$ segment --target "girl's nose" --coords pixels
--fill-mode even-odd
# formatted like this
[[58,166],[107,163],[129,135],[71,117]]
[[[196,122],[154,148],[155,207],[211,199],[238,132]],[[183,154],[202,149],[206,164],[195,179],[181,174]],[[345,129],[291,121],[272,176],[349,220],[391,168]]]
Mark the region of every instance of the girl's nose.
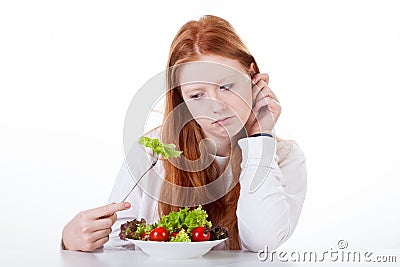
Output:
[[210,103],[210,107],[212,112],[214,113],[218,113],[222,111],[226,108],[226,104],[220,99],[217,92],[212,92],[214,93],[210,94],[210,100],[209,98]]

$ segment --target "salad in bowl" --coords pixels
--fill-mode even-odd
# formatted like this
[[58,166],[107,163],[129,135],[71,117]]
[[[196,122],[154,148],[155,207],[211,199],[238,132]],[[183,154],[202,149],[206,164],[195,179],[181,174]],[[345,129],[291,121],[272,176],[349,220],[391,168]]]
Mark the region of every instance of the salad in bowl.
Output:
[[201,205],[194,209],[184,208],[176,212],[172,212],[167,215],[162,216],[156,223],[151,224],[147,224],[145,219],[128,221],[121,225],[121,230],[119,235],[121,239],[130,241],[135,245],[142,249],[148,255],[166,259],[188,259],[200,257],[210,251],[212,248],[228,239],[230,236],[228,231],[224,228],[219,226],[213,228],[211,222],[207,220],[208,215]]

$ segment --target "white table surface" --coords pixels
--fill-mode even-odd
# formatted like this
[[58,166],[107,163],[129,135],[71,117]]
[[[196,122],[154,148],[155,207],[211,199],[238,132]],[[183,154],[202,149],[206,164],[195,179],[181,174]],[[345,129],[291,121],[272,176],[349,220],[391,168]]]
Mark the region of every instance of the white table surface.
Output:
[[188,260],[165,260],[151,257],[139,250],[120,251],[112,250],[107,250],[89,253],[85,252],[67,251],[33,251],[2,251],[0,254],[0,266],[60,266],[64,267],[89,266],[103,267],[134,266],[136,267],[141,266],[172,266],[176,267],[183,266],[249,266],[265,266],[266,262],[260,262],[257,257],[257,254],[249,252],[233,251],[212,251],[200,258]]
[[256,253],[241,251],[227,251],[215,250],[198,259],[186,260],[165,260],[150,257],[140,250],[131,250],[125,251],[107,250],[88,253],[84,252],[50,250],[44,251],[38,249],[32,248],[32,250],[20,250],[0,251],[0,267],[17,266],[48,266],[77,267],[81,266],[106,267],[133,266],[131,267],[150,266],[162,267],[171,266],[175,267],[186,266],[194,267],[199,266],[242,266],[246,267],[257,266],[350,266],[398,266],[399,263],[386,263],[382,264],[366,263],[330,262],[314,263],[282,262],[276,261],[272,262],[266,261],[264,262],[259,260]]

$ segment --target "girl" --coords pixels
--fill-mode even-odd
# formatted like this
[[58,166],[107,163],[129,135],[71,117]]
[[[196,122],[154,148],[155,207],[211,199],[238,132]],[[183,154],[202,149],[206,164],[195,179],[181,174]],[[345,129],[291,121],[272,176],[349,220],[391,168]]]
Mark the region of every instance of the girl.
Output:
[[[63,243],[66,249],[92,251],[104,245],[116,248],[134,248],[131,243],[119,239],[120,225],[134,218],[145,218],[148,223],[156,222],[161,216],[185,206],[203,205],[213,225],[220,225],[228,229],[232,237],[215,249],[247,249],[255,252],[268,246],[270,250],[275,249],[291,236],[297,223],[302,207],[306,191],[306,171],[304,155],[296,142],[282,140],[274,135],[274,126],[281,112],[281,107],[277,98],[268,86],[269,75],[260,73],[256,61],[230,24],[222,18],[209,15],[187,23],[180,29],[172,43],[168,60],[166,77],[167,91],[163,125],[145,135],[160,138],[163,143],[174,143],[183,152],[180,160],[164,160],[155,166],[128,197],[126,203],[119,203],[127,194],[134,184],[131,175],[138,178],[148,166],[148,160],[141,157],[135,158],[135,152],[131,150],[128,166],[123,165],[118,175],[109,200],[116,202],[99,208],[80,213],[66,225],[63,231]],[[206,138],[213,146],[201,145]],[[213,160],[207,161],[209,154],[213,154]]]

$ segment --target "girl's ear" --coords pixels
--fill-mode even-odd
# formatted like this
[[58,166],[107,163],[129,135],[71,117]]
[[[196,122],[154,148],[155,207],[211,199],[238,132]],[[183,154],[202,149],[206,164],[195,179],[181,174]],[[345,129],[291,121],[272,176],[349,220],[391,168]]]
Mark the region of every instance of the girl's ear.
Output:
[[252,77],[256,74],[256,70],[254,62],[252,62],[250,66],[250,75],[251,77],[249,78],[254,78]]

